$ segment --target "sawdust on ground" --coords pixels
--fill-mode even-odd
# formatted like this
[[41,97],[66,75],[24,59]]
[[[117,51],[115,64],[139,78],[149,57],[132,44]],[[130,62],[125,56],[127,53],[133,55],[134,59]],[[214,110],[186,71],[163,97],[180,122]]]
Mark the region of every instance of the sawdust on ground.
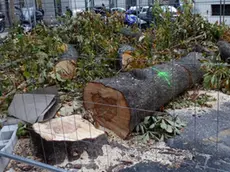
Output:
[[[216,100],[214,101],[206,102],[212,107],[203,107],[191,106],[187,108],[179,109],[167,109],[167,113],[168,112],[173,115],[177,114],[177,112],[182,112],[183,112],[184,116],[194,114],[192,115],[200,116],[204,115],[209,112],[213,110],[220,110],[220,108],[224,103],[229,102],[230,102],[230,96],[219,91],[209,90],[199,90],[199,94],[206,94],[210,96]],[[189,91],[187,92],[191,95],[193,92],[194,91]],[[179,113],[181,114],[183,113]]]

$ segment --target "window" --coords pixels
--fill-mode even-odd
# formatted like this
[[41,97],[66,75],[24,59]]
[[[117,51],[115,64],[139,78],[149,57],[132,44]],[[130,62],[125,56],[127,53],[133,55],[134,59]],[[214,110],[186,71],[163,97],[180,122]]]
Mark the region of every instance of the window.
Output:
[[224,4],[220,5],[216,4],[215,5],[211,5],[212,13],[213,16],[217,16],[222,15],[230,16],[230,4],[228,4],[222,5]]
[[143,8],[142,11],[143,12],[147,12],[147,8]]

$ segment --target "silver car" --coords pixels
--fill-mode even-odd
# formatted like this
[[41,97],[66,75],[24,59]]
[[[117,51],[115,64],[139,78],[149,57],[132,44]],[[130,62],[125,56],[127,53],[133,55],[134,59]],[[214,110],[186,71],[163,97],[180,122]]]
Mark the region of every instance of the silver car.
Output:
[[149,7],[150,6],[143,6],[140,11],[139,16],[138,14],[139,18],[143,19],[144,18],[145,18],[147,11]]
[[119,7],[113,7],[115,8],[111,8],[111,13],[118,12],[125,13],[126,12],[125,8]]

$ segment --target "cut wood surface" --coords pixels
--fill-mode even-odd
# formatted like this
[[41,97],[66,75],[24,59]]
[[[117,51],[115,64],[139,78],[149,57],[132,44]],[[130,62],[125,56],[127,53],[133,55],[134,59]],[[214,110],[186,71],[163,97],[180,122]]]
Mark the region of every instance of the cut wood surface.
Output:
[[124,71],[130,68],[130,63],[134,60],[131,54],[132,54],[132,53],[135,49],[132,47],[128,45],[123,45],[119,48],[118,52],[119,56],[119,68],[123,70]]
[[198,82],[202,79],[203,73],[201,70],[201,64],[199,59],[202,59],[202,54],[193,52],[189,54],[185,57],[177,61],[174,61],[148,68],[142,69],[138,69],[128,72],[121,73],[113,78],[107,78],[88,83],[84,89],[84,105],[85,109],[91,111],[94,120],[102,126],[114,131],[117,135],[124,139],[132,132],[136,125],[140,123],[145,116],[153,115],[154,112],[174,98]]
[[63,80],[64,79],[71,79],[75,76],[76,72],[76,62],[72,60],[65,60],[58,62],[55,66],[55,73],[61,74],[60,75]]
[[78,115],[72,115],[74,116],[70,116],[52,119],[49,121],[42,123],[35,123],[33,126],[34,131],[38,134],[44,139],[48,141],[77,141],[85,139],[93,139],[99,137],[99,136],[104,134],[104,132],[95,128],[92,124],[87,121],[83,119]]
[[62,79],[73,79],[73,78],[76,74],[76,62],[78,57],[78,53],[73,45],[69,44],[67,46],[67,51],[61,55],[61,57],[58,63],[55,65],[54,72],[59,74]]

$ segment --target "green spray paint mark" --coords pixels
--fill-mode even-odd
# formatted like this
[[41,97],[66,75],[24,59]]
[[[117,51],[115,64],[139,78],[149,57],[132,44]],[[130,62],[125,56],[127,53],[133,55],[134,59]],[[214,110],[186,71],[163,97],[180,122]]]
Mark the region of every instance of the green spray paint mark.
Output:
[[168,84],[170,87],[171,85],[171,84],[169,80],[169,76],[168,72],[164,72],[154,68],[155,67],[151,68],[157,72],[157,76],[160,78],[164,79]]

